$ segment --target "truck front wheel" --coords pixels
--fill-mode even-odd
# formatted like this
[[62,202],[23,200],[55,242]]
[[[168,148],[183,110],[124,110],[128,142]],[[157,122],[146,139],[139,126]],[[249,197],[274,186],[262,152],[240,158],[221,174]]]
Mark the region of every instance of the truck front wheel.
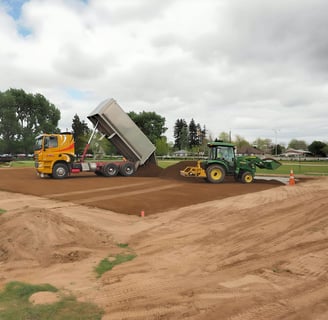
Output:
[[69,169],[67,165],[63,163],[58,163],[54,165],[52,172],[52,177],[56,179],[60,179],[67,178],[69,174]]
[[241,182],[244,183],[252,183],[254,179],[252,174],[249,172],[244,172],[241,177]]
[[212,183],[220,183],[224,180],[225,176],[225,171],[223,167],[219,165],[210,165],[206,170],[207,180]]

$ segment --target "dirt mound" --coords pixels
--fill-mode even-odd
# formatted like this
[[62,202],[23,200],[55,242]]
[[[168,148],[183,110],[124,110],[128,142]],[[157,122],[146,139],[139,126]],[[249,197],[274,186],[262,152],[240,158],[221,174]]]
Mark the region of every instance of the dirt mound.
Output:
[[136,177],[159,177],[163,170],[164,169],[155,164],[149,163],[151,164],[143,165],[145,166],[140,166],[137,171],[134,175]]
[[60,297],[58,293],[54,292],[40,291],[42,292],[37,292],[31,295],[29,299],[29,302],[36,305],[39,304],[50,304],[58,302],[60,299]]
[[195,161],[181,161],[164,169],[160,167],[155,164],[148,164],[144,166],[139,167],[135,175],[133,176],[140,177],[157,177],[170,179],[181,180],[186,180],[186,178],[181,176],[180,174],[180,170],[183,170],[185,167],[190,166],[196,166],[197,162]]
[[46,209],[27,207],[22,210],[10,214],[6,214],[1,217],[0,224],[0,262],[11,262],[23,260],[37,261],[39,265],[46,266],[55,263],[64,263],[68,262],[79,261],[89,256],[90,252],[96,248],[114,246],[112,239],[106,234],[85,224],[57,214]]
[[195,161],[181,161],[164,169],[160,176],[162,178],[168,178],[182,180],[186,180],[186,178],[180,175],[180,170],[182,170],[188,166],[196,166],[197,162]]

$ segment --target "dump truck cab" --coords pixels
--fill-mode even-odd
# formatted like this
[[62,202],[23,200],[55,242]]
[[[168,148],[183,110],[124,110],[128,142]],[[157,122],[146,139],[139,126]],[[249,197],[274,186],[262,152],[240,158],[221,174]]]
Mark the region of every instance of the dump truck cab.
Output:
[[73,162],[75,157],[75,153],[74,140],[72,133],[65,132],[58,134],[42,134],[36,137],[34,149],[34,153],[35,167],[37,172],[41,175],[45,175],[54,176],[55,178],[68,177],[70,170],[70,166]]

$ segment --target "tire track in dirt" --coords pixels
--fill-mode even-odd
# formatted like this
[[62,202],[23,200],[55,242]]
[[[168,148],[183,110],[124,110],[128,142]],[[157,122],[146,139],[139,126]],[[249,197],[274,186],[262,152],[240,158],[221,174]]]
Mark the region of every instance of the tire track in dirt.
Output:
[[117,193],[110,195],[99,196],[93,197],[89,197],[86,199],[74,200],[75,203],[82,204],[94,203],[95,202],[105,200],[109,200],[114,198],[125,197],[130,197],[128,196],[143,194],[152,192],[156,192],[165,190],[177,187],[180,184],[170,184],[168,185],[156,187],[144,188],[141,190],[128,191],[124,192]]
[[[206,319],[229,319],[295,319],[296,314],[309,313],[312,305],[320,304],[315,309],[320,309],[323,315],[328,310],[322,307],[327,295],[322,290],[327,281],[325,271],[327,259],[326,248],[327,239],[325,235],[328,218],[322,206],[328,192],[327,188],[321,192],[313,191],[313,185],[305,188],[291,189],[283,187],[276,191],[280,195],[274,196],[269,191],[226,199],[210,204],[191,206],[156,218],[157,226],[133,238],[134,247],[140,256],[139,262],[134,261],[121,272],[116,270],[121,282],[133,283],[142,298],[135,305],[135,301],[124,306],[129,311],[125,314],[127,319],[143,319],[139,312],[143,304],[148,306],[152,313],[142,314],[153,318],[171,314],[169,310],[175,310],[175,318]],[[152,308],[154,301],[160,301],[169,306],[164,314],[160,314],[157,308]],[[138,271],[142,270],[151,280],[151,292],[142,286],[143,276]],[[322,229],[313,231],[322,235],[311,234],[308,229],[316,226],[316,222],[322,224]],[[242,207],[241,199],[253,209],[237,211],[235,207]],[[303,307],[292,300],[299,301],[306,300],[309,295],[314,298]],[[300,273],[289,264],[300,264],[304,273]],[[116,289],[116,284],[104,287],[104,291]],[[167,286],[161,284],[161,279],[165,274]],[[179,305],[189,306],[185,309],[178,309]],[[117,318],[122,314],[118,311],[114,311]],[[110,302],[115,305],[115,294]],[[276,198],[282,199],[280,203],[275,203]],[[309,259],[315,252],[316,258]],[[135,309],[138,316],[133,318]],[[234,209],[230,206],[235,203]]]
[[[89,195],[92,193],[97,193],[105,191],[114,191],[122,189],[126,189],[128,187],[125,185],[119,185],[117,186],[112,187],[96,188],[76,191],[72,191],[63,193],[56,193],[48,194],[44,195],[44,197],[53,198],[69,197],[73,195],[81,195],[86,194],[84,195]],[[144,182],[140,182],[142,183],[135,183],[129,184],[129,188],[139,187],[143,185],[148,185],[148,183]]]

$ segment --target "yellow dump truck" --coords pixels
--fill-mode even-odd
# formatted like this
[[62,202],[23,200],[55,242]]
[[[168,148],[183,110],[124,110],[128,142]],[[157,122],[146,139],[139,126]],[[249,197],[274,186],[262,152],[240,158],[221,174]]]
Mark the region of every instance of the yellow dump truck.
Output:
[[[125,176],[131,176],[137,171],[139,167],[152,163],[156,163],[155,147],[140,129],[123,110],[114,99],[107,99],[91,112],[88,118],[94,125],[94,130],[85,148],[82,156],[79,161],[75,161],[75,152],[74,139],[72,133],[66,132],[58,134],[52,134],[46,133],[39,135],[36,139],[34,151],[35,167],[38,174],[42,177],[49,176],[56,179],[62,179],[67,177],[74,173],[85,172],[93,172],[97,175],[109,177],[119,174]],[[112,143],[120,154],[124,157],[124,161],[107,162],[105,161],[85,161],[85,155],[96,130],[97,130]]]

